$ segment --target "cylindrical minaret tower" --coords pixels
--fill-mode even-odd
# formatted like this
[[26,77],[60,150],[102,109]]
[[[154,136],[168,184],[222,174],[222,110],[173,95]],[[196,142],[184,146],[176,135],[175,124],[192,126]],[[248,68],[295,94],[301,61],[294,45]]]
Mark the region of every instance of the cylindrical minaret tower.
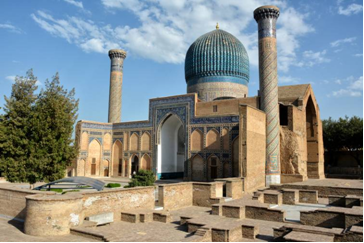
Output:
[[266,114],[266,185],[275,184],[280,183],[280,149],[279,118],[278,93],[277,62],[276,33],[276,24],[280,11],[276,6],[264,6],[257,8],[254,12],[254,18],[258,24],[259,52],[259,68],[260,90],[260,107]]
[[108,122],[113,123],[121,122],[121,115],[122,93],[122,87],[123,67],[123,63],[126,56],[126,51],[117,49],[109,50],[109,56],[111,60],[110,81],[109,101]]

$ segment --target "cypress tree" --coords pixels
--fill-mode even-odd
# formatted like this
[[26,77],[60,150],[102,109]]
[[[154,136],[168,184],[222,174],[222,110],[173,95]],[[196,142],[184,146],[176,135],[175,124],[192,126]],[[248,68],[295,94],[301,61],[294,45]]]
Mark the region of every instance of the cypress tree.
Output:
[[1,151],[0,163],[2,168],[3,173],[7,180],[11,182],[27,182],[33,184],[40,179],[37,170],[39,165],[34,158],[35,145],[32,139],[33,129],[31,125],[34,114],[34,108],[36,97],[35,92],[37,88],[36,83],[37,79],[33,74],[32,68],[27,72],[25,77],[21,76],[17,76],[13,85],[10,97],[5,97],[5,104],[4,111],[5,113],[2,118],[1,125],[0,145]]
[[15,82],[12,87],[12,91],[9,98],[5,97],[4,115],[0,116],[0,170],[9,182],[27,182],[31,184],[41,181],[47,182],[59,179],[64,177],[66,168],[76,158],[78,150],[72,138],[74,125],[77,118],[78,102],[74,97],[75,93],[74,89],[68,91],[60,84],[58,72],[51,81],[45,81],[45,88],[40,91],[39,95],[35,95],[37,78],[33,75],[33,71],[30,69],[25,77],[16,77]]
[[34,139],[36,143],[37,153],[37,158],[41,163],[42,179],[45,181],[53,181],[64,177],[66,168],[77,156],[78,150],[72,137],[74,125],[77,119],[78,103],[74,96],[75,94],[75,90],[68,91],[60,84],[58,72],[51,81],[46,80],[45,85],[45,89],[41,91],[35,105],[35,117],[33,125],[35,133],[34,134]]

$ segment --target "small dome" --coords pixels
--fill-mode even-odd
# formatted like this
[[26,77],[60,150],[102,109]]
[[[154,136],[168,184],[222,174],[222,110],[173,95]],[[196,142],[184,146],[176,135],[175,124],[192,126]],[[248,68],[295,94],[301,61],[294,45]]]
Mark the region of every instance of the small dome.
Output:
[[190,47],[187,52],[185,62],[185,77],[187,83],[199,78],[213,76],[225,76],[237,78],[234,82],[240,83],[246,85],[249,81],[249,58],[245,48],[241,42],[236,37],[225,31],[220,29],[216,29],[199,37]]

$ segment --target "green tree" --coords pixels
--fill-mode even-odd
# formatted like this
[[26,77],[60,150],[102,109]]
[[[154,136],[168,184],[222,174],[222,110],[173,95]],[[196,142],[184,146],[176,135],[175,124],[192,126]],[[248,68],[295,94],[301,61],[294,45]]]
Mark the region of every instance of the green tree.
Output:
[[37,172],[39,165],[35,159],[34,160],[35,145],[32,139],[33,129],[31,125],[34,114],[34,108],[36,97],[35,92],[37,88],[37,79],[33,74],[32,69],[27,72],[25,77],[21,76],[17,76],[13,85],[10,97],[5,97],[5,104],[4,111],[5,113],[2,118],[1,125],[0,145],[1,151],[0,164],[4,175],[9,182],[28,182],[33,185],[39,178]]
[[35,119],[33,119],[34,134],[33,134],[36,145],[37,152],[36,157],[42,166],[41,170],[42,174],[42,180],[47,181],[51,181],[63,178],[66,168],[77,156],[78,150],[72,137],[74,125],[77,119],[78,103],[79,101],[74,98],[75,90],[68,91],[60,84],[58,72],[51,81],[46,80],[44,91],[42,88],[35,105]]
[[334,120],[330,117],[329,119],[323,121],[323,131],[324,145],[327,153],[328,153],[331,164],[335,166],[337,164],[336,157],[337,152],[345,150],[347,151],[351,151],[350,155],[355,158],[359,165],[361,164],[360,155],[363,149],[363,119],[356,116],[349,118],[347,116],[344,118],[339,118],[338,120]]
[[125,187],[129,187],[146,186],[153,186],[155,181],[155,177],[152,171],[146,170],[140,170],[134,175],[133,176],[131,182],[130,181],[128,186]]
[[5,97],[5,113],[0,124],[0,165],[7,180],[11,182],[27,182],[33,184],[39,181],[52,181],[64,177],[66,167],[77,155],[77,149],[72,138],[74,124],[77,118],[78,102],[74,96],[75,92],[73,89],[69,92],[60,85],[58,72],[53,78],[51,82],[45,81],[45,88],[40,91],[39,95],[34,95],[37,88],[36,83],[37,79],[33,74],[32,70],[28,70],[26,77],[16,77],[15,82],[12,87],[12,92],[9,98]]

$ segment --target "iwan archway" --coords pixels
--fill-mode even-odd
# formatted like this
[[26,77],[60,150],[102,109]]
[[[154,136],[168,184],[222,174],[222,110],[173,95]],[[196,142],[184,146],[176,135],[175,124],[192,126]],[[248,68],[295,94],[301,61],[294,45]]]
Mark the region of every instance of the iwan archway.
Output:
[[183,124],[180,120],[176,115],[169,115],[163,122],[159,129],[159,143],[157,147],[157,175],[158,179],[162,179],[183,178],[184,174],[185,150],[185,130]]

